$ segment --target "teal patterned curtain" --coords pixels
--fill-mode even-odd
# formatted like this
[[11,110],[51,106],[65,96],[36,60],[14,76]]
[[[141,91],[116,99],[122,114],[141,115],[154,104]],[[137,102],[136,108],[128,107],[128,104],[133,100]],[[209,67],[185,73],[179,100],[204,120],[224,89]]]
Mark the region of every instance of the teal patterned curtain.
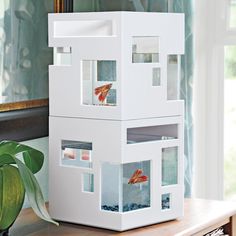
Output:
[[181,92],[180,90],[181,97],[185,102],[185,169],[185,196],[190,198],[191,194],[192,175],[193,163],[193,136],[192,111],[191,113],[192,105],[192,93],[193,71],[193,36],[192,29],[193,7],[193,0],[118,0],[87,0],[86,3],[82,0],[74,0],[74,11],[117,11],[121,10],[136,11],[165,12],[170,11],[172,12],[185,13],[185,54],[181,60],[182,65],[181,78]]
[[193,134],[192,111],[192,95],[193,73],[193,32],[192,28],[193,10],[193,4],[192,0],[174,0],[172,6],[173,12],[185,13],[185,54],[182,58],[181,62],[182,64],[181,79],[181,92],[180,90],[181,97],[185,102],[185,151],[184,149],[185,155],[185,196],[190,198],[191,194],[192,177],[193,161]]
[[13,102],[44,98],[48,98],[48,64],[52,64],[52,49],[48,47],[47,36],[47,13],[53,11],[53,1],[45,0],[0,0],[0,103]]

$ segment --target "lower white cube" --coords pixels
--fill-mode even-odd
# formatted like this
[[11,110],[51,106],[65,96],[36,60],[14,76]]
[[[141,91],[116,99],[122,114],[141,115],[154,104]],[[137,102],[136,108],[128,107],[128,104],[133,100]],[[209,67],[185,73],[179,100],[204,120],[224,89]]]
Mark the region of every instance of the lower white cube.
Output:
[[183,121],[181,116],[125,121],[81,119],[50,117],[50,173],[49,190],[50,212],[53,218],[63,221],[111,229],[120,231],[178,218],[183,216],[183,202],[184,198],[183,181]]

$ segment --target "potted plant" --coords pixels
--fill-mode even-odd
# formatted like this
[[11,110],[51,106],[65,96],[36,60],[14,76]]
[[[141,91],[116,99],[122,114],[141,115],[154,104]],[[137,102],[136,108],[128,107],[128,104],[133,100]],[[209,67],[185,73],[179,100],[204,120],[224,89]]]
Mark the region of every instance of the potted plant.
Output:
[[47,211],[41,189],[38,182],[35,177],[34,174],[38,172],[42,167],[44,161],[44,157],[43,153],[29,146],[21,144],[17,142],[11,141],[1,141],[0,144],[0,236],[4,235],[8,235],[8,231],[16,219],[22,207],[26,193],[30,204],[32,208],[37,215],[44,220],[58,225],[58,223],[52,220]]

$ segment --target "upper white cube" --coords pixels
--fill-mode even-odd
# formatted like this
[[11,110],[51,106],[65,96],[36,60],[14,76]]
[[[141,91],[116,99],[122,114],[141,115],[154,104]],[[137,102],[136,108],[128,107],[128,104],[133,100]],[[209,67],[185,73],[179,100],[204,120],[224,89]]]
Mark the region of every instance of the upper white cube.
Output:
[[92,12],[86,13],[49,14],[49,46],[54,47],[54,64],[49,67],[50,116],[55,116],[122,120],[137,119],[183,115],[183,102],[178,100],[180,63],[179,56],[184,53],[184,14],[137,12]]

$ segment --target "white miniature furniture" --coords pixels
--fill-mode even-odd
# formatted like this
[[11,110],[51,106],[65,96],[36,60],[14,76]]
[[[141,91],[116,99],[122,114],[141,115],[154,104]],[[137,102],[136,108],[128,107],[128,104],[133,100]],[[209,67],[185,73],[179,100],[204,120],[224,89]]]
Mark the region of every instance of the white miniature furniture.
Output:
[[183,152],[183,101],[178,100],[180,62],[180,54],[184,54],[184,18],[183,14],[130,12],[97,12],[86,13],[49,14],[49,46],[54,47],[54,64],[49,67],[50,84],[49,88],[50,96],[50,129],[49,150],[50,154],[49,177],[49,190],[50,212],[53,218],[58,220],[106,228],[120,231],[182,217],[183,213],[184,188],[183,177],[184,173]]

